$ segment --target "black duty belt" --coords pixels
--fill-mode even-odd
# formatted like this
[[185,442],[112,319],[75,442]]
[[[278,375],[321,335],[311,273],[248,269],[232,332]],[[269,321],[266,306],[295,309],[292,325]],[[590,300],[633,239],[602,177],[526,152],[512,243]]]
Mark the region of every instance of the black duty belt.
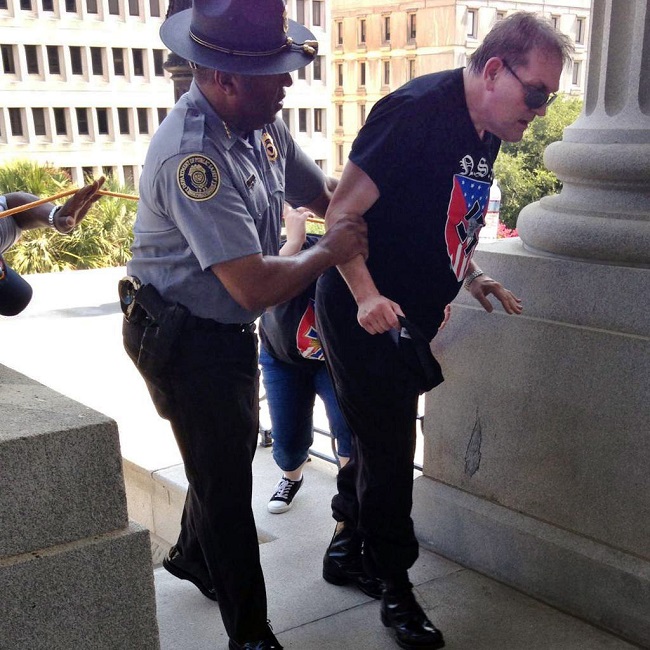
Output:
[[223,323],[210,319],[203,318],[192,315],[186,307],[180,304],[173,305],[164,300],[154,286],[150,284],[142,284],[136,276],[127,276],[119,282],[118,288],[122,310],[128,322],[145,326],[156,325],[170,309],[176,309],[185,312],[182,321],[182,330],[187,331],[205,331],[228,332],[251,333],[255,331],[255,323]]

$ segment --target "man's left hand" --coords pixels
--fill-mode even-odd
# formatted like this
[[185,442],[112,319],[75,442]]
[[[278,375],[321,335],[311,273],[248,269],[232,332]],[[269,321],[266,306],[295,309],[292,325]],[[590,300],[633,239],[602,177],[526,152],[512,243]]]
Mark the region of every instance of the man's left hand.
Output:
[[486,275],[481,275],[473,280],[469,286],[469,290],[472,295],[483,307],[488,312],[493,312],[493,307],[488,297],[492,293],[501,303],[506,313],[518,315],[522,313],[523,309],[520,299],[498,282]]
[[90,208],[101,196],[98,192],[106,179],[102,176],[97,180],[79,189],[73,196],[64,203],[54,216],[54,223],[56,230],[64,234],[70,233],[83,219]]

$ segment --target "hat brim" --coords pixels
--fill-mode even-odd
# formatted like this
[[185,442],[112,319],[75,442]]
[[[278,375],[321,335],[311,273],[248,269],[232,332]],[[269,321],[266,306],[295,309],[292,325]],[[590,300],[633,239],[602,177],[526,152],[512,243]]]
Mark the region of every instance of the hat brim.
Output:
[[[266,75],[287,73],[304,67],[313,61],[314,57],[295,47],[276,54],[265,56],[244,56],[215,51],[196,42],[190,36],[190,28],[192,17],[192,8],[174,14],[165,20],[160,29],[161,40],[172,52],[185,59],[201,66],[235,74]],[[289,19],[288,36],[298,44],[310,40],[316,40],[313,34],[304,26]]]
[[0,256],[0,263],[1,267],[0,276],[4,270],[4,276],[0,281],[0,315],[5,316],[15,316],[25,309],[32,297],[32,289],[31,285],[12,269],[8,266],[4,260]]

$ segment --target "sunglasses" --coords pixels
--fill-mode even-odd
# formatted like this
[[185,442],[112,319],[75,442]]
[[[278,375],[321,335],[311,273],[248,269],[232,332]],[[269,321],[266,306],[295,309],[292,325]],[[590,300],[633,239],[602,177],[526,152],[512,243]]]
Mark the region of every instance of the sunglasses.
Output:
[[505,59],[502,59],[504,66],[519,82],[525,91],[524,100],[527,107],[532,110],[538,109],[544,106],[549,106],[554,102],[557,97],[557,93],[548,93],[534,86],[525,83],[521,80],[510,66]]

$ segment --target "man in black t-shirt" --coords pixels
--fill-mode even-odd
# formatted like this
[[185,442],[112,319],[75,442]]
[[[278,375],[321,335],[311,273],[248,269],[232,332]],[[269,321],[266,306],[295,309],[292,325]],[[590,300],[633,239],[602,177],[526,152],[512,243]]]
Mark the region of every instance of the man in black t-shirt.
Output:
[[323,578],[336,584],[353,583],[361,588],[364,578],[383,581],[381,617],[403,648],[443,648],[443,635],[430,622],[412,594],[408,573],[419,553],[411,519],[413,462],[418,397],[442,379],[421,370],[434,364],[427,344],[443,320],[445,306],[453,300],[463,284],[489,313],[493,308],[489,296],[494,296],[509,315],[522,313],[521,300],[481,271],[472,260],[487,209],[493,166],[501,141],[519,141],[533,118],[544,115],[558,88],[561,72],[573,52],[570,40],[534,14],[520,12],[496,24],[465,67],[416,78],[377,103],[353,145],[349,160],[325,217],[329,227],[348,214],[364,215],[368,225],[369,253],[367,263],[360,257],[325,273],[318,282],[316,310],[319,329],[340,405],[353,433],[353,458],[338,476],[338,492],[331,503],[338,525],[324,559]]

